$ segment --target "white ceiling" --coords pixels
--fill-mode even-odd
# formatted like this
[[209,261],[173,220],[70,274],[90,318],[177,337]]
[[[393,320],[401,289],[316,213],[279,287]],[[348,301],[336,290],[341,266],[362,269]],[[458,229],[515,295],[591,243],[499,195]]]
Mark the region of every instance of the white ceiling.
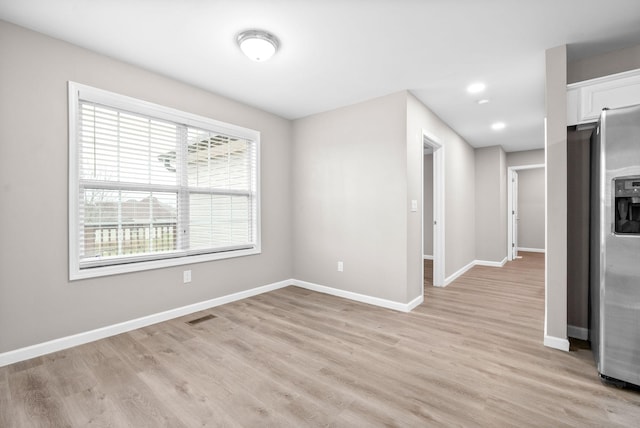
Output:
[[[295,119],[394,92],[408,89],[476,148],[500,144],[509,152],[543,147],[544,89],[544,49],[567,43],[570,60],[640,44],[640,0],[333,0],[313,1],[291,0],[0,0],[0,18],[243,102],[291,119]],[[243,56],[234,41],[239,31],[252,28],[264,29],[278,36],[282,49],[268,62],[256,63]],[[484,81],[488,87],[482,97],[491,98],[491,103],[479,106],[464,88],[474,81]],[[500,132],[490,130],[490,123],[503,120],[508,126]]]

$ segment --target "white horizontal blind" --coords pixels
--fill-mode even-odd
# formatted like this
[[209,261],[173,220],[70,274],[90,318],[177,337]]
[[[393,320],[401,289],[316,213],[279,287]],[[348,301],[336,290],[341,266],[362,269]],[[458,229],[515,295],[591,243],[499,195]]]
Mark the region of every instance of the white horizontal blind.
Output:
[[230,137],[193,128],[188,128],[187,133],[188,144],[187,163],[187,185],[189,193],[189,222],[190,226],[189,245],[192,250],[200,250],[212,247],[230,247],[246,245],[251,242],[254,213],[252,199],[254,192],[252,174],[255,169],[256,156],[250,141],[243,139]]
[[257,143],[249,138],[231,135],[225,130],[207,129],[110,106],[80,97],[78,102],[76,139],[78,167],[77,241],[78,267],[84,269],[119,264],[251,248],[255,247],[257,235]]

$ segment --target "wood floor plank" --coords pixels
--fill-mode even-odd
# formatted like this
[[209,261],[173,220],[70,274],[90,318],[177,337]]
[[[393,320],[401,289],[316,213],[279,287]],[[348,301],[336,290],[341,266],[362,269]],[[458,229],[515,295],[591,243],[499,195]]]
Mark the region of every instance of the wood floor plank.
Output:
[[[254,367],[289,389],[298,396],[306,396],[310,401],[322,403],[326,411],[338,412],[356,398],[348,392],[337,390],[335,386],[324,383],[317,375],[317,371],[325,365],[318,364],[310,355],[304,353],[295,345],[278,339],[274,329],[270,332],[265,330],[257,331],[251,328],[241,327],[242,331],[229,330],[225,336],[216,336],[223,341],[242,341],[245,348],[241,355],[245,358],[250,366]],[[218,332],[225,331],[218,323],[214,327]],[[229,321],[220,317],[219,322],[224,323]]]
[[72,425],[68,415],[64,410],[64,405],[57,391],[48,384],[48,374],[41,364],[31,368],[17,371],[9,376],[9,384],[11,392],[11,405],[17,426],[52,427],[68,427]]
[[97,381],[89,368],[88,368],[82,355],[74,350],[65,350],[42,357],[44,361],[42,366],[48,373],[47,379],[51,386],[63,397],[84,391],[96,385]]
[[[339,353],[339,347],[319,345],[317,348],[308,344],[340,343],[335,339],[340,339],[341,332],[332,331],[322,333],[326,337],[310,337],[305,341],[301,343],[302,348],[297,351],[308,351],[307,365],[310,369],[319,370],[320,379],[332,381],[339,387],[346,384],[360,396],[366,396],[371,402],[381,398],[385,405],[398,402],[398,397],[406,397],[408,391],[421,389],[422,380],[414,376],[415,373],[406,372],[396,361],[383,357],[382,349],[376,349],[370,345],[366,347],[362,346],[347,353]],[[439,400],[437,396],[431,400],[442,408],[458,407],[462,405]],[[395,366],[404,375],[402,383],[387,368]],[[255,328],[266,334],[264,323],[256,323]],[[332,364],[328,368],[324,360],[341,362],[341,364]],[[297,321],[289,326],[290,329],[300,328]],[[423,408],[428,408],[430,403],[423,402]],[[305,326],[306,331],[319,331]],[[245,308],[241,314],[246,314],[249,310]],[[438,412],[439,408],[433,408],[431,412]],[[469,405],[469,400],[462,406]]]
[[[198,393],[205,394],[199,399],[210,407],[214,409],[215,421],[231,420],[237,420],[254,425],[261,423],[276,426],[284,426],[285,422],[278,413],[272,412],[260,399],[264,397],[258,397],[248,391],[247,382],[247,373],[228,352],[217,352],[212,348],[222,346],[215,341],[204,341],[197,337],[184,342],[180,348],[176,343],[171,344],[174,338],[166,336],[163,340],[172,347],[163,346],[163,351],[158,355],[158,359],[166,366],[177,372],[177,379],[181,379],[180,389],[192,388]],[[143,373],[142,377],[147,377],[150,373]]]
[[[425,302],[410,313],[400,313],[294,287],[288,287],[0,369],[0,427],[83,426],[289,427],[420,426],[604,426],[621,427],[640,426],[640,392],[608,387],[599,381],[589,348],[575,342],[568,354],[542,346],[544,315],[544,255],[524,252],[523,258],[506,264],[503,268],[476,266],[445,288],[432,288],[432,261],[425,260]],[[213,316],[197,325],[187,322],[204,316]]]
[[129,425],[139,427],[181,427],[185,425],[172,414],[158,398],[156,394],[141,381],[137,375],[134,367],[126,360],[121,358],[118,350],[112,348],[113,338],[109,338],[80,347],[89,367],[97,380],[101,391],[104,391],[120,412],[125,415]]
[[103,390],[99,384],[74,394],[64,397],[64,405],[74,427],[112,427],[114,428],[128,426],[129,420],[116,404],[112,395]]
[[13,413],[10,389],[8,382],[8,377],[9,369],[6,367],[0,367],[0,427],[6,427],[8,428],[16,426],[15,417],[11,414]]

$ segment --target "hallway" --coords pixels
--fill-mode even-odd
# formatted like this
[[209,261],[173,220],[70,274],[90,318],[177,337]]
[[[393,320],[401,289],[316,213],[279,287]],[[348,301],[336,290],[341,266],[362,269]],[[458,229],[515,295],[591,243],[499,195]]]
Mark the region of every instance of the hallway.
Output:
[[636,426],[640,416],[640,392],[622,390],[603,385],[598,378],[590,349],[586,349],[586,342],[573,343],[569,353],[543,347],[544,305],[544,254],[521,252],[522,258],[508,263],[502,268],[476,266],[445,288],[430,286],[431,260],[425,260],[425,303],[415,311],[423,318],[420,324],[428,327],[429,334],[446,336],[436,352],[456,373],[455,377],[462,385],[460,394],[482,394],[485,398],[483,409],[495,425],[518,424],[544,426]]

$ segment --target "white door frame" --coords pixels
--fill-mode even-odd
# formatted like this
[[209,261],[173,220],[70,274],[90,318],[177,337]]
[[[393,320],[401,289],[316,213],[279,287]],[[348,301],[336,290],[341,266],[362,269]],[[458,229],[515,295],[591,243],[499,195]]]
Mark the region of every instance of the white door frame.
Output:
[[519,213],[518,196],[519,189],[518,180],[518,170],[511,170],[511,175],[510,188],[512,197],[511,200],[511,226],[509,230],[511,233],[511,253],[507,260],[513,260],[517,258],[518,254],[518,217]]
[[507,177],[508,201],[507,205],[508,233],[507,250],[508,260],[510,261],[514,260],[513,241],[514,240],[513,233],[513,212],[517,211],[517,207],[514,207],[514,203],[519,199],[517,195],[513,195],[513,188],[512,183],[514,179],[514,175],[517,171],[540,168],[544,168],[546,164],[534,164],[530,165],[514,166],[507,168]]
[[[440,140],[423,129],[422,134],[423,147],[431,147],[433,150],[433,218],[434,222],[433,226],[433,285],[437,287],[445,287],[445,205],[444,200],[445,178],[444,172],[445,166],[445,150],[444,146]],[[422,198],[423,204],[421,212],[424,213],[424,166],[422,169]],[[424,252],[424,214],[422,217],[422,250],[421,259]],[[424,263],[422,263],[422,277],[424,280]],[[424,165],[424,155],[423,157],[423,167]]]

